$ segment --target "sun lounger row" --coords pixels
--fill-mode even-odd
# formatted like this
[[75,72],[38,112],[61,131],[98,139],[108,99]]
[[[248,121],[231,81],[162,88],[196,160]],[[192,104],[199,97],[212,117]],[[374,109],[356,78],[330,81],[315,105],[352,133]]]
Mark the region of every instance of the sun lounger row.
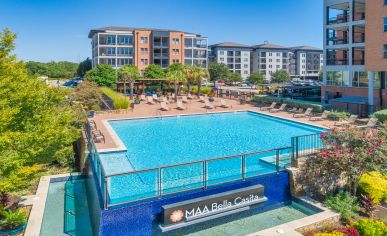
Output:
[[97,142],[102,142],[102,140],[105,144],[105,138],[102,132],[101,131],[97,129],[97,126],[94,120],[90,120],[89,123],[91,131],[91,134],[93,138],[94,142],[99,143]]

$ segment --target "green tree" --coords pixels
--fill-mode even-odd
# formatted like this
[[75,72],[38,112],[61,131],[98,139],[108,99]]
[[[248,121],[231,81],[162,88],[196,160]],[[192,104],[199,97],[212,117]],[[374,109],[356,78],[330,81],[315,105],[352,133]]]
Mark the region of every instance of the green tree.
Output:
[[78,76],[83,77],[86,73],[88,71],[92,69],[92,62],[90,58],[86,58],[84,61],[80,62],[78,66],[77,71]]
[[95,67],[87,72],[86,71],[85,78],[87,80],[92,81],[96,83],[101,86],[105,86],[110,87],[117,81],[116,71],[109,65],[105,64],[100,64]]
[[27,71],[28,69],[29,74],[33,75],[38,74],[36,75],[47,76],[53,78],[72,78],[76,76],[77,72],[78,64],[76,63],[64,61],[55,62],[53,61],[47,63],[43,63],[39,62],[30,61],[26,63]]
[[272,73],[272,77],[271,82],[274,83],[284,83],[290,80],[291,79],[289,73],[287,71],[283,70],[279,70]]
[[226,64],[222,63],[210,63],[208,67],[208,71],[211,79],[214,83],[214,87],[215,87],[215,83],[217,80],[226,79],[227,79],[228,76],[230,72]]
[[266,80],[265,81],[265,76],[260,72],[259,71],[251,73],[247,80],[251,83],[256,85],[260,84],[264,84]]
[[102,97],[102,93],[99,87],[96,83],[88,81],[84,81],[74,88],[74,93],[69,97],[74,101],[79,102],[89,110],[92,109],[93,106],[98,105],[103,101]]
[[174,84],[174,89],[175,95],[174,100],[175,98],[175,102],[177,102],[178,86],[181,82],[182,83],[186,82],[186,76],[183,70],[183,67],[179,67],[182,69],[177,68],[173,65],[179,65],[177,64],[173,64],[169,66],[173,68],[168,68],[166,76],[166,78],[169,82]]
[[0,113],[0,192],[12,192],[30,188],[31,182],[43,171],[45,166],[54,165],[67,165],[73,161],[73,150],[72,143],[80,138],[81,116],[66,98],[68,91],[62,88],[48,86],[42,81],[28,74],[24,63],[17,61],[15,56],[9,54],[14,47],[13,43],[16,35],[7,29],[0,33],[0,102],[1,106]]
[[184,69],[184,65],[179,63],[173,63],[175,64],[170,64],[166,70],[168,72],[176,70],[183,71]]
[[240,74],[241,73],[230,73],[228,77],[228,80],[232,81],[234,84],[238,82],[242,82],[243,80],[243,79]]
[[133,89],[135,80],[139,78],[141,76],[138,70],[137,66],[133,65],[125,65],[118,70],[119,77],[122,82],[124,82],[124,93],[126,96],[126,82],[129,82],[130,90],[130,99],[133,99]]
[[156,79],[163,78],[165,77],[165,73],[161,66],[160,65],[152,64],[148,66],[147,66],[144,71],[144,77],[147,78]]

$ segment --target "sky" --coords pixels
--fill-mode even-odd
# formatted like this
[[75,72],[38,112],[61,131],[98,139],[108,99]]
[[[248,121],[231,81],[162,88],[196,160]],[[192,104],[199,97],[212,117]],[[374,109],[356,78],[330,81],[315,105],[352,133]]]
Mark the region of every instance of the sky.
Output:
[[0,29],[8,27],[17,34],[15,55],[21,60],[29,60],[45,62],[63,60],[77,62],[91,56],[91,41],[87,38],[89,30],[97,27],[114,26],[164,28],[197,33],[208,37],[209,44],[224,42],[235,42],[250,45],[262,44],[265,40],[270,43],[291,46],[307,45],[322,48],[323,37],[322,33],[322,0],[0,0]]

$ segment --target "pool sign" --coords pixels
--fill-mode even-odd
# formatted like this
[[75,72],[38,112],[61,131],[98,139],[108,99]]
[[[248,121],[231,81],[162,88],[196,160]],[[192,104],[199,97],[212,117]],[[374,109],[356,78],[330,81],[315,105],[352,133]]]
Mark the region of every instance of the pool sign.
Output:
[[229,191],[213,195],[203,197],[185,201],[163,206],[163,219],[162,226],[163,228],[174,225],[179,224],[183,226],[190,225],[189,222],[198,221],[203,222],[205,218],[212,219],[220,216],[227,215],[227,213],[232,213],[243,208],[249,209],[249,206],[260,204],[266,201],[268,199],[264,195],[264,187],[261,185],[256,185],[250,187]]

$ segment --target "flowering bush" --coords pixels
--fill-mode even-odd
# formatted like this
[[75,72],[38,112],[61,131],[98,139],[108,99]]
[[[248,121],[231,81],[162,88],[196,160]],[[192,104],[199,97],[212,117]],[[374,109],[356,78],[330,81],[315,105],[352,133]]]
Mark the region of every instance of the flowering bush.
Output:
[[362,236],[383,236],[387,235],[387,227],[383,222],[370,219],[363,219],[356,222],[355,221],[354,226]]
[[309,158],[301,169],[304,177],[304,181],[311,183],[311,191],[316,190],[321,194],[325,196],[327,192],[336,191],[339,187],[344,187],[355,196],[357,187],[360,178],[364,173],[376,170],[386,170],[387,163],[386,159],[387,147],[387,124],[381,130],[362,130],[353,128],[342,131],[334,130],[321,134],[321,139],[324,145],[321,152],[314,158]]
[[360,236],[360,235],[356,228],[352,226],[348,228],[342,227],[344,228],[340,228],[335,230],[336,232],[340,232],[344,234],[344,236]]

